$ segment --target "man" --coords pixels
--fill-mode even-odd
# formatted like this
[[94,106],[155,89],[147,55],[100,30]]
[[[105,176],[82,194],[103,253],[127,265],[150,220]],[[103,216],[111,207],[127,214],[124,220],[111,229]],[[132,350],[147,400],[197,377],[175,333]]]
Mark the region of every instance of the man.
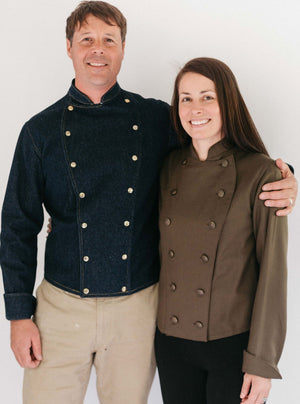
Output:
[[[124,55],[126,20],[119,10],[107,3],[99,1],[88,1],[80,4],[67,20],[67,51],[74,64],[75,80],[66,96],[34,117],[24,125],[17,146],[3,206],[1,260],[5,289],[6,316],[11,322],[11,345],[17,360],[24,369],[24,404],[83,403],[92,364],[96,367],[98,393],[101,403],[118,404],[122,403],[139,404],[146,403],[155,370],[153,351],[159,267],[158,249],[157,208],[158,173],[164,156],[176,142],[169,128],[168,105],[160,101],[145,99],[138,95],[122,90],[116,82]],[[37,292],[37,304],[32,294],[35,282],[37,237],[43,223],[43,204],[52,218],[52,230],[47,240],[45,256],[45,277]],[[286,165],[280,163],[285,179],[268,187],[283,190],[275,192],[275,207],[287,206],[296,195],[296,182]],[[283,213],[289,213],[289,207]]]

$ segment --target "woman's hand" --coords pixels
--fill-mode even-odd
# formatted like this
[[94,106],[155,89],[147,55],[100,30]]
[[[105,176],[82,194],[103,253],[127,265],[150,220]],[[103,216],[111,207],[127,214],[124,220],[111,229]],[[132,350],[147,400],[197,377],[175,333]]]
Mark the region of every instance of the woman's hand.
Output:
[[277,210],[276,215],[281,216],[285,216],[292,212],[295,202],[297,195],[297,187],[298,189],[297,181],[287,165],[281,159],[277,159],[276,162],[277,167],[281,170],[282,176],[282,180],[266,184],[262,188],[264,192],[259,195],[260,199],[265,200],[265,206],[272,207],[285,208]]
[[240,395],[241,403],[252,404],[261,404],[265,403],[268,397],[271,387],[271,379],[264,378],[262,377],[249,374],[246,373],[244,376],[244,380]]

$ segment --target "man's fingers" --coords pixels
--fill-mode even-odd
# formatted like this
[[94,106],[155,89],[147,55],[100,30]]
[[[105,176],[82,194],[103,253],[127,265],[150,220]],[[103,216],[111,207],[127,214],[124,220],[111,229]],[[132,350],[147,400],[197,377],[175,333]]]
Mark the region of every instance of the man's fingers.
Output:
[[277,158],[279,159],[276,159],[276,164],[277,166],[280,170],[282,174],[283,178],[291,174],[292,175],[291,171],[290,171],[289,167],[286,163],[285,164],[281,158]]
[[276,181],[269,183],[263,185],[262,190],[265,191],[276,191],[288,189],[293,190],[295,187],[295,180],[294,176],[277,181]]
[[42,360],[42,356],[41,343],[39,334],[38,334],[32,339],[31,352],[31,357],[35,359],[36,360],[40,361]]

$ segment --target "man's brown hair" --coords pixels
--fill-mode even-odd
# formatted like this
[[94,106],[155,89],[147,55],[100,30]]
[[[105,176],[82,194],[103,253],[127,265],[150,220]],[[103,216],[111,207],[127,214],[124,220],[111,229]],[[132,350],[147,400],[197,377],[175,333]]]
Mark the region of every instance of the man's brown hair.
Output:
[[68,40],[72,43],[73,36],[76,28],[79,24],[79,29],[83,23],[84,23],[89,15],[93,15],[103,21],[109,25],[116,25],[120,28],[122,41],[124,43],[126,35],[127,29],[127,24],[126,19],[119,9],[112,5],[108,3],[101,1],[82,1],[71,14],[67,19],[66,28],[66,36]]

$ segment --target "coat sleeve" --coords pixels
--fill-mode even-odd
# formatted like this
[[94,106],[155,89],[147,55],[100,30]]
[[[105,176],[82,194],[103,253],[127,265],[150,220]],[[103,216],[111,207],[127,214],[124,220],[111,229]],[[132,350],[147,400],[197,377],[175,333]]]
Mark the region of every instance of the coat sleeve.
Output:
[[43,176],[40,150],[34,142],[27,125],[25,125],[21,132],[16,148],[8,182],[7,188],[2,211],[2,224],[0,257],[5,291],[4,295],[7,319],[12,320],[30,318],[35,310],[35,299],[32,295],[36,276],[37,254],[37,236],[43,226]]
[[284,343],[286,331],[287,282],[287,218],[275,216],[276,209],[265,207],[263,201],[259,200],[258,196],[261,191],[262,186],[266,183],[281,179],[280,171],[271,162],[271,166],[265,172],[260,181],[256,191],[253,212],[253,229],[256,241],[256,253],[259,271],[257,287],[252,314],[248,347],[244,354],[243,367],[243,371],[252,374],[267,378],[281,378],[277,365],[281,355]]

